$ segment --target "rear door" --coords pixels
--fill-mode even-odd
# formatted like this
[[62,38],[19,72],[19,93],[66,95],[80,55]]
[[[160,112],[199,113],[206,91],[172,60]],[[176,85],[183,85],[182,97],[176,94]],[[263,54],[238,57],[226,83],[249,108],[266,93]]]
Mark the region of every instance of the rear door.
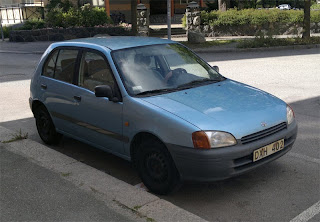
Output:
[[51,53],[48,58],[45,64],[40,81],[41,90],[43,91],[41,99],[44,103],[52,117],[54,123],[57,129],[72,135],[75,129],[75,125],[70,119],[73,115],[74,107],[76,104],[77,100],[74,96],[74,81],[77,60],[78,58],[79,50],[75,48],[67,47],[62,48],[58,48]]

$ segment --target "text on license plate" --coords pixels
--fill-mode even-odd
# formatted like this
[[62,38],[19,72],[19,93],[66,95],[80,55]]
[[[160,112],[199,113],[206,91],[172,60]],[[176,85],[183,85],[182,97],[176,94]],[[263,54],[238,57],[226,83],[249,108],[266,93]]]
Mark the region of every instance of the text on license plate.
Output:
[[284,147],[284,139],[282,139],[270,144],[265,146],[254,151],[253,156],[253,162],[257,161],[268,156],[273,154],[283,149]]

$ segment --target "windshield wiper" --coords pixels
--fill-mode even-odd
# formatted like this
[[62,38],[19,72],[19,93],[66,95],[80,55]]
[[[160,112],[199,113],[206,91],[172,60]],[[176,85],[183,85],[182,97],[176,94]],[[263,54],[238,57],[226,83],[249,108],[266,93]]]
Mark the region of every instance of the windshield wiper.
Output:
[[173,91],[175,89],[171,89],[165,88],[167,89],[161,89],[149,90],[135,94],[138,95],[144,95],[155,94],[165,92]]
[[183,88],[187,88],[191,87],[195,85],[198,85],[200,83],[206,83],[213,82],[211,83],[218,82],[219,82],[223,80],[223,79],[216,80],[212,79],[203,79],[199,80],[195,80],[178,86],[176,87],[180,89]]

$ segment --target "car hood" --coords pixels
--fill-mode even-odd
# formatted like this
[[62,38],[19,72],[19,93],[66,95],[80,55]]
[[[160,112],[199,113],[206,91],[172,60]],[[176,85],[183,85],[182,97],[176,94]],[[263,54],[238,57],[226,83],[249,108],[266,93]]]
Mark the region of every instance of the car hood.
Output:
[[227,79],[227,80],[220,82],[166,94],[142,98],[144,100],[169,112],[185,120],[199,128],[199,130],[215,130],[229,132],[233,134],[238,140],[242,137],[278,124],[282,122],[286,122],[286,103],[279,99],[263,91],[241,83]]

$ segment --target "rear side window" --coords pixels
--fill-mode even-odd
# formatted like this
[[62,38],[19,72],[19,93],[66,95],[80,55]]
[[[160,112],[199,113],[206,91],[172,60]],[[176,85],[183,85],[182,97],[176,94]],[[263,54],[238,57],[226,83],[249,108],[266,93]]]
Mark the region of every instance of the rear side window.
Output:
[[45,76],[53,78],[54,75],[54,71],[57,58],[59,50],[54,51],[52,54],[51,54],[44,67],[43,74]]
[[63,49],[59,51],[58,60],[57,58],[56,65],[54,75],[54,77],[55,79],[70,83],[72,83],[74,71],[75,71],[75,66],[77,58],[78,52],[78,50],[75,50]]

